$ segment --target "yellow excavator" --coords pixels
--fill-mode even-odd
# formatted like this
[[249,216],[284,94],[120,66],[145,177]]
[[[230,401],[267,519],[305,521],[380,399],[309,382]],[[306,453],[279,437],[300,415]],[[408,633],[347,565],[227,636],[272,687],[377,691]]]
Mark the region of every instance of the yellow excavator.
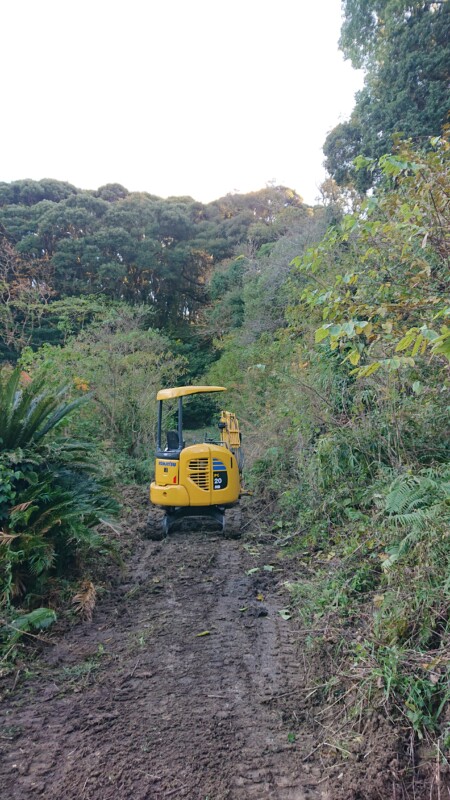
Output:
[[[227,391],[223,386],[182,386],[161,390],[157,393],[158,417],[155,468],[155,478],[150,487],[150,497],[152,508],[147,525],[149,538],[158,539],[168,534],[176,525],[180,525],[187,518],[205,518],[225,531],[225,510],[237,505],[242,493],[242,478],[243,458],[238,420],[233,412],[221,411],[217,436],[204,435],[200,441],[186,446],[183,431],[183,399],[193,395]],[[176,401],[175,411],[173,405],[167,401]],[[165,404],[170,407],[165,413]]]

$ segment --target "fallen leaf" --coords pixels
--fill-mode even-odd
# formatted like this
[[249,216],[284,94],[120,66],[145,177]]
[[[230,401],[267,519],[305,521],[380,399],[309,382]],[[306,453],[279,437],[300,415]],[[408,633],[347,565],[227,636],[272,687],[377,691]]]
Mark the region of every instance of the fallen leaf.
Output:
[[72,602],[75,607],[75,612],[79,614],[85,621],[92,621],[93,612],[96,602],[97,593],[94,585],[90,580],[85,580],[82,584],[80,591],[73,597]]
[[376,594],[373,599],[373,602],[376,607],[379,608],[383,605],[384,597],[384,595],[382,594]]

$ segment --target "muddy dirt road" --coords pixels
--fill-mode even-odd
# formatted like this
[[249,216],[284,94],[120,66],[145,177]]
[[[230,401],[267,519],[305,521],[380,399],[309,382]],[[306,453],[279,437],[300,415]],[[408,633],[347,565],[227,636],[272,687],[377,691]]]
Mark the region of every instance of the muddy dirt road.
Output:
[[31,674],[20,676],[14,692],[7,694],[1,706],[1,800],[23,800],[39,797],[73,800],[154,800],[186,798],[190,800],[313,800],[327,796],[319,767],[307,762],[315,741],[306,723],[292,717],[290,699],[303,688],[302,653],[291,621],[284,620],[279,612],[287,602],[277,569],[247,573],[255,564],[242,543],[205,533],[179,533],[158,544],[137,537],[133,555],[116,588],[104,592],[97,605],[92,623],[79,624],[47,648]]

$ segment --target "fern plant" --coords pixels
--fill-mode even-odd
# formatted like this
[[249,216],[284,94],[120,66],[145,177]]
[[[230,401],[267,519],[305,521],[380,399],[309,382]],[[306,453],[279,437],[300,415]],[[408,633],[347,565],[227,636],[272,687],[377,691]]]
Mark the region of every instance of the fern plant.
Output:
[[424,469],[414,474],[404,474],[395,478],[384,495],[379,498],[379,506],[384,517],[383,534],[385,556],[382,563],[385,578],[381,603],[375,615],[377,636],[388,645],[399,643],[426,649],[439,647],[448,642],[450,627],[448,608],[450,596],[450,581],[448,576],[450,568],[450,466],[444,466]]
[[101,520],[116,515],[118,506],[109,493],[107,483],[100,477],[92,444],[70,438],[69,417],[89,399],[85,396],[67,400],[67,390],[63,388],[56,391],[46,388],[44,373],[32,382],[22,385],[20,369],[16,369],[0,383],[0,593],[3,603],[8,605],[23,595],[42,597],[45,593],[49,577],[72,569],[78,558],[89,550],[106,550],[110,544],[95,530]]
[[385,499],[384,509],[387,515],[387,526],[394,526],[400,531],[406,531],[405,535],[390,549],[389,557],[382,563],[385,569],[390,567],[420,541],[425,536],[430,537],[433,533],[450,526],[450,467],[446,466],[440,469],[427,468],[422,470],[416,475],[400,476],[394,480]]

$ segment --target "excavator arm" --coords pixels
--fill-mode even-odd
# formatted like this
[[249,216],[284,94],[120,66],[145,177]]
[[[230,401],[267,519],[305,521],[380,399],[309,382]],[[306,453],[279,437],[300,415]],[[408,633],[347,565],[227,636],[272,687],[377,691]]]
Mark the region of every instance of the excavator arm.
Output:
[[240,473],[242,472],[244,464],[244,459],[241,444],[242,439],[237,418],[234,413],[222,410],[219,425],[221,442],[233,453],[237,461]]

